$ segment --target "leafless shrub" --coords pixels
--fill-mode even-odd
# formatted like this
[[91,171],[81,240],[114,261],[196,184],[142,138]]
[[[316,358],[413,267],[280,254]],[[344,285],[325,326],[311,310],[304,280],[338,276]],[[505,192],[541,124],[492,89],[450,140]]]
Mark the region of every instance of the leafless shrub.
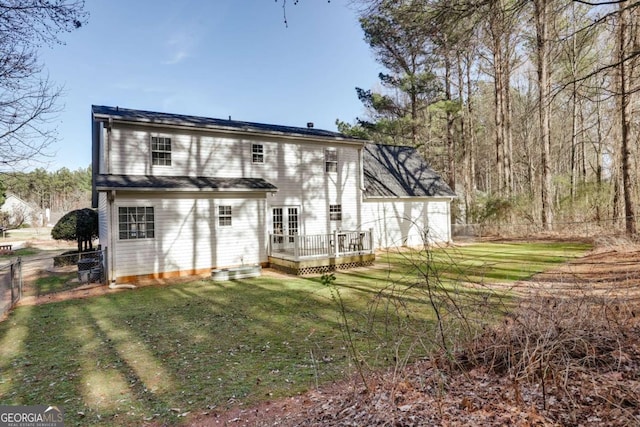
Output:
[[[575,422],[578,417],[574,411],[583,404],[585,398],[617,410],[620,416],[631,422],[638,422],[633,413],[640,410],[639,381],[638,368],[630,355],[637,352],[636,342],[640,329],[640,322],[635,311],[639,308],[622,299],[605,296],[595,296],[586,294],[569,297],[555,297],[538,295],[522,301],[505,319],[499,326],[493,327],[477,339],[472,348],[467,349],[463,357],[474,365],[483,367],[498,374],[507,375],[512,380],[516,395],[522,383],[538,384],[541,392],[541,405],[543,410],[548,409],[548,402],[565,402],[564,412],[568,422]],[[607,381],[613,378],[627,378],[632,382],[627,390],[620,389],[618,381]]]

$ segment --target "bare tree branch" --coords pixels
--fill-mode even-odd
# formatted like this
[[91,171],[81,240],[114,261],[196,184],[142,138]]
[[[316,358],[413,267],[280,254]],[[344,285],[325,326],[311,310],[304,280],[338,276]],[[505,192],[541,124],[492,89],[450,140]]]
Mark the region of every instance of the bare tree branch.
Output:
[[0,0],[0,167],[15,167],[23,162],[47,155],[47,148],[57,140],[57,132],[52,126],[52,122],[59,110],[56,104],[61,94],[61,88],[54,86],[46,76],[42,77],[43,66],[38,59],[38,49],[44,46],[52,46],[63,43],[58,34],[72,31],[82,26],[86,20],[86,14],[83,10],[85,3],[81,0],[58,0],[54,2],[37,0]]
[[593,6],[598,6],[609,5],[625,3],[625,2],[629,0],[615,0],[599,2],[592,2],[584,0],[571,0],[577,3]]

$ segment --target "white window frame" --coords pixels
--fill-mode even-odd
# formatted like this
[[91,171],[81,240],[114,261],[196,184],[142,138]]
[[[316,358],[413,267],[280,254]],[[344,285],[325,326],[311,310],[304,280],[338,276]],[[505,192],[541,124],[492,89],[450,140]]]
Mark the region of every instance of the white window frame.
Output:
[[264,144],[260,143],[252,143],[251,146],[252,163],[257,164],[264,164],[265,154]]
[[[157,224],[154,205],[121,205],[117,207],[117,215],[118,241],[135,241],[151,239],[155,239],[156,234]],[[126,221],[122,223],[122,215],[125,215]],[[151,215],[151,219],[147,218],[147,215]],[[124,213],[120,210],[126,209]],[[142,214],[142,218],[137,216]],[[142,233],[145,236],[141,237]]]
[[338,154],[336,148],[325,148],[324,154],[325,156],[325,173],[337,173],[338,169]]
[[[271,209],[271,224],[274,236],[273,244],[274,243],[281,244],[285,241],[284,236],[288,236],[287,240],[291,243],[294,241],[294,236],[299,234],[302,226],[301,221],[301,217],[302,213],[301,206],[295,205],[284,205],[280,206],[273,206]],[[276,232],[279,236],[275,236]]]
[[[150,146],[151,165],[154,167],[172,167],[172,156],[173,148],[172,137],[167,135],[150,135]],[[157,153],[162,156],[154,158],[154,153]],[[157,148],[161,143],[163,145],[162,149]],[[159,163],[155,163],[154,159],[162,162]],[[156,146],[154,150],[154,142]],[[168,149],[166,148],[168,143]]]
[[233,225],[233,205],[218,205],[217,214],[217,223],[218,227],[223,227],[221,228],[230,227]]
[[332,221],[342,221],[342,205],[340,204],[330,204],[329,207],[329,220]]

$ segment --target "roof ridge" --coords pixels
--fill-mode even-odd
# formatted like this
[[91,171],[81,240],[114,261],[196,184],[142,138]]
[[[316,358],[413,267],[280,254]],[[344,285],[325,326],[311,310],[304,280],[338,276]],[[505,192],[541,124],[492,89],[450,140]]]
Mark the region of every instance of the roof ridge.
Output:
[[226,128],[257,132],[257,131],[273,133],[292,134],[306,136],[310,136],[325,137],[355,141],[366,141],[364,140],[333,131],[311,127],[303,127],[287,125],[281,125],[249,121],[235,120],[201,116],[134,109],[116,106],[92,105],[92,114],[103,115],[113,117],[119,117],[123,120],[135,121],[143,123],[154,123],[180,125],[188,125],[193,126]]

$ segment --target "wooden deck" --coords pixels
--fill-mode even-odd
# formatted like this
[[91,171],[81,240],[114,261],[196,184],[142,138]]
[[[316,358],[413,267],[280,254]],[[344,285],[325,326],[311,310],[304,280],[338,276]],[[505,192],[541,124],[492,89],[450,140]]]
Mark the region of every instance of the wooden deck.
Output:
[[292,235],[270,234],[269,239],[269,263],[271,267],[293,274],[301,275],[306,274],[318,274],[341,269],[347,269],[372,264],[375,259],[373,248],[372,230],[343,231],[337,230],[330,234],[304,235]]

